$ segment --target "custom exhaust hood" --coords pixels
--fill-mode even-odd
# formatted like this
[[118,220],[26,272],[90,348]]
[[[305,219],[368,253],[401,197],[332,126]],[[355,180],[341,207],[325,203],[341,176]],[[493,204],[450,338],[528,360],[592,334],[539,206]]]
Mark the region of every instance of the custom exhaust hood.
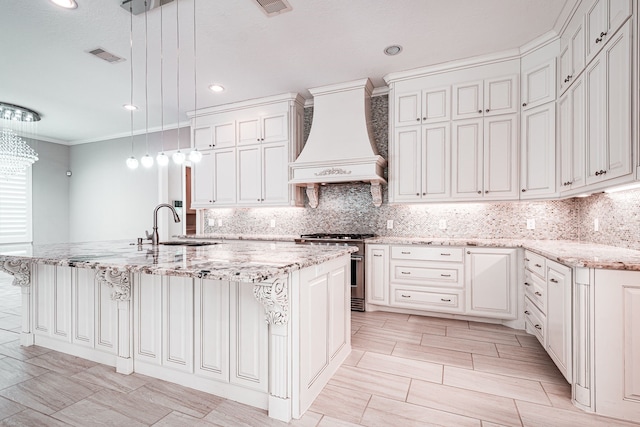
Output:
[[310,206],[314,209],[318,204],[318,185],[352,182],[366,182],[371,184],[371,191],[374,205],[379,207],[382,203],[381,184],[387,184],[382,173],[388,162],[379,155],[373,137],[370,121],[370,99],[373,88],[372,82],[368,78],[345,83],[309,89],[314,98],[314,109],[313,120],[309,137],[302,151],[296,160],[290,164],[292,178],[289,183],[306,188]]

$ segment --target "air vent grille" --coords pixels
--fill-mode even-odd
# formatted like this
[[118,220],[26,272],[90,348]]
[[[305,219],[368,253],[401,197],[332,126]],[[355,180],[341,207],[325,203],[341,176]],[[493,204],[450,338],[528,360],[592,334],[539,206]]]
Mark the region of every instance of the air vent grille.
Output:
[[281,14],[292,10],[291,6],[287,0],[254,0],[258,5],[263,12],[269,17]]
[[97,48],[88,52],[88,53],[97,57],[107,62],[112,63],[116,63],[124,61],[124,58],[122,58],[109,52],[108,52],[101,48]]

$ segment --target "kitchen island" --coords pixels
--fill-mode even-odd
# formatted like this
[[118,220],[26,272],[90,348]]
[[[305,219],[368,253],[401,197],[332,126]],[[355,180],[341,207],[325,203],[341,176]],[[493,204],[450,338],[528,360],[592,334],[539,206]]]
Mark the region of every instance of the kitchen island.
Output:
[[14,275],[14,284],[22,287],[22,346],[38,345],[113,366],[122,374],[136,372],[173,382],[268,410],[270,416],[285,421],[301,416],[350,352],[350,253],[356,249],[346,246],[311,246],[282,242],[227,242],[196,246],[192,240],[185,245],[136,245],[129,242],[115,241],[35,246],[31,255],[0,254],[0,270]]

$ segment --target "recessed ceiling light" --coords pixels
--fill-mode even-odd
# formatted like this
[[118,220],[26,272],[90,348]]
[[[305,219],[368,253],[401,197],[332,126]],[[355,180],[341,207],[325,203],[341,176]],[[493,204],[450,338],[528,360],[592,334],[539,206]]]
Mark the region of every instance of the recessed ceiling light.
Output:
[[209,86],[209,89],[214,92],[220,92],[224,91],[224,87],[218,84],[214,84]]
[[387,47],[383,50],[386,55],[393,56],[398,54],[401,53],[402,49],[403,49],[402,46],[398,45],[392,45]]
[[51,0],[53,3],[64,8],[70,9],[74,9],[78,6],[75,0]]
[[134,105],[128,104],[124,104],[123,107],[124,108],[127,110],[132,111],[138,110],[138,107]]

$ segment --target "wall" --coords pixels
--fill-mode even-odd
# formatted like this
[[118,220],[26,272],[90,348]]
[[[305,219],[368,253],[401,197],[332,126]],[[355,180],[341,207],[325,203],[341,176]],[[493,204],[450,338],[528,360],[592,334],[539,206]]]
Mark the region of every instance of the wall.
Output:
[[69,146],[35,140],[27,140],[38,154],[39,160],[32,166],[32,208],[33,244],[41,244],[67,242],[69,238],[69,212],[70,200],[69,185],[70,179],[65,175],[69,167]]
[[[141,165],[135,170],[128,169],[124,161],[131,155],[131,139],[127,137],[117,139],[73,146],[70,150],[70,167],[73,173],[70,182],[70,242],[85,241],[128,239],[134,242],[137,237],[143,237],[145,230],[152,231],[153,221],[153,210],[159,199],[159,184],[157,163],[151,169],[145,169]],[[165,152],[177,148],[178,134],[177,129],[164,132],[164,144]],[[145,153],[146,140],[144,135],[135,137],[133,154],[139,160]],[[153,156],[161,149],[160,132],[149,134],[149,154]],[[180,132],[180,145],[184,148],[189,146],[189,128],[183,128]]]

